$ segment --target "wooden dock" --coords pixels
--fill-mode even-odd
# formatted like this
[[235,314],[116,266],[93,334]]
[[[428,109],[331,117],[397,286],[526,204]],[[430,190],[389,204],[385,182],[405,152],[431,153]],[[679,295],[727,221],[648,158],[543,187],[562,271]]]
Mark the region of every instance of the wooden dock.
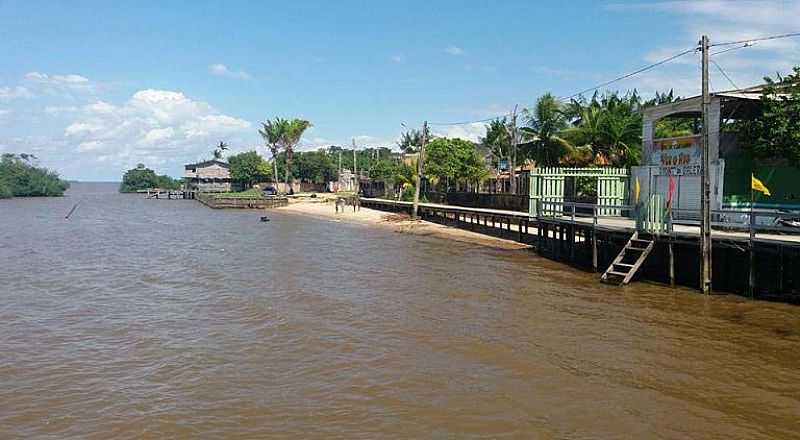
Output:
[[[607,207],[566,202],[557,204],[559,209],[550,208],[551,214],[532,217],[526,212],[461,207],[428,203],[419,203],[419,215],[425,220],[531,245],[539,255],[601,274],[609,268],[637,231],[636,222],[628,218],[598,214],[604,212],[630,213],[634,207],[624,206]],[[714,267],[712,272],[714,289],[718,292],[730,292],[760,298],[800,303],[800,235],[785,235],[771,226],[762,226],[757,235],[734,228],[726,230],[713,230]],[[699,284],[699,227],[689,223],[670,225],[669,231],[654,233],[640,232],[636,239],[652,241],[652,247],[646,260],[638,263],[636,278],[697,288]],[[387,211],[411,213],[412,202],[364,198],[361,206]]]
[[196,194],[192,191],[176,190],[146,189],[148,190],[140,190],[136,192],[144,194],[146,199],[165,199],[169,200],[188,199],[194,199]]

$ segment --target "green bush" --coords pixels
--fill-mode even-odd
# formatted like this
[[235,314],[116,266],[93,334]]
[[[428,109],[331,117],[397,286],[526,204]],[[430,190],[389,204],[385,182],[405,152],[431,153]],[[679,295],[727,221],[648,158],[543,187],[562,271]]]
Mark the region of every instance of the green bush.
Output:
[[174,179],[165,175],[156,175],[154,171],[148,168],[143,164],[138,164],[136,168],[129,170],[124,174],[122,182],[120,186],[120,192],[124,193],[157,188],[165,190],[175,190],[180,189],[181,183],[180,179]]
[[33,166],[28,161],[28,155],[3,154],[0,164],[0,198],[6,198],[14,196],[61,196],[69,188],[69,184],[59,178],[58,174],[47,169]]
[[0,182],[0,199],[13,197],[13,192],[9,186],[4,182]]
[[415,187],[413,186],[406,186],[402,191],[400,197],[401,201],[412,202],[414,198],[415,192]]

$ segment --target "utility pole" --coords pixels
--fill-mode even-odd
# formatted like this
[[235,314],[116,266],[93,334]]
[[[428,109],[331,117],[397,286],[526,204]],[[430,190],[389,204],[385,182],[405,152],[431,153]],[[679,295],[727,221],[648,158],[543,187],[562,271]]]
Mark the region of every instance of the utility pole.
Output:
[[510,140],[511,142],[509,155],[510,181],[510,194],[516,194],[516,175],[515,171],[516,165],[517,143],[517,105],[515,105],[511,120],[511,127]]
[[423,172],[423,165],[427,133],[427,121],[425,121],[422,128],[420,148],[418,152],[417,171],[417,175],[415,193],[413,203],[412,219],[418,219],[418,209],[420,194],[421,183]]
[[360,180],[358,176],[357,167],[356,144],[354,139],[352,139],[353,159],[353,173],[355,181],[355,184],[354,189],[357,195],[358,191],[359,193],[359,188]]
[[707,36],[703,35],[700,42],[702,57],[702,115],[703,119],[702,130],[702,152],[701,199],[701,291],[705,294],[711,294],[712,268],[712,254],[711,223],[710,200],[711,196],[710,185],[710,163],[711,165],[709,138],[710,120],[709,113],[710,103],[709,80],[709,40]]
[[356,144],[354,139],[352,139],[353,159],[354,164],[353,167],[353,171],[354,175],[357,175],[357,163],[356,148]]

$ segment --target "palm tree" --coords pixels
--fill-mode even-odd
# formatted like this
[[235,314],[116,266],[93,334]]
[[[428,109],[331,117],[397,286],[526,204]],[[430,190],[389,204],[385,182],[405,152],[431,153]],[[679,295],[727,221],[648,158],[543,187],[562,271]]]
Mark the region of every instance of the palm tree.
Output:
[[[488,148],[492,155],[498,163],[499,170],[499,162],[504,159],[509,159],[510,164],[511,146],[511,138],[507,122],[505,118],[498,118],[490,122],[486,127],[486,133],[484,137],[480,139],[481,143]],[[500,180],[497,179],[498,191]]]
[[293,119],[287,123],[283,138],[283,146],[286,153],[286,183],[288,186],[292,179],[290,171],[295,147],[298,144],[304,133],[311,125],[309,121],[301,119]]
[[259,133],[264,140],[265,144],[272,155],[273,163],[273,175],[274,181],[277,185],[278,180],[277,157],[283,144],[288,123],[289,122],[284,119],[277,117],[273,120],[269,120],[261,124],[263,129],[259,129]]
[[[422,130],[411,129],[402,133],[400,139],[397,143],[398,146],[403,153],[409,154],[418,152],[422,143]],[[433,138],[429,130],[426,132],[426,139],[429,143]]]
[[536,161],[537,166],[557,166],[561,158],[573,150],[573,146],[566,140],[558,135],[568,126],[567,116],[563,113],[561,104],[552,94],[548,93],[538,99],[534,108],[525,110],[524,115],[528,125],[520,129],[524,137],[532,141],[533,150],[531,154]]
[[640,115],[633,113],[627,114],[619,112],[607,112],[604,120],[602,133],[604,143],[607,147],[611,161],[617,166],[632,166],[638,163],[640,152],[642,125],[642,119]]

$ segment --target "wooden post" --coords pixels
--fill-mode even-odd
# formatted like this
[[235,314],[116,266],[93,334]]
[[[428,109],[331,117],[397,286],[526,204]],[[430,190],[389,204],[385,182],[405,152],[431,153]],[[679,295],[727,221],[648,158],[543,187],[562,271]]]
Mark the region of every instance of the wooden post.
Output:
[[675,287],[675,276],[674,253],[674,244],[673,223],[672,208],[669,212],[668,223],[669,232],[668,239],[669,263],[669,275],[670,283],[671,287]]
[[544,226],[541,222],[537,222],[537,234],[538,238],[537,247],[537,251],[541,256],[543,251],[544,231]]
[[598,260],[597,237],[597,226],[598,222],[597,213],[597,206],[593,206],[593,215],[592,238],[592,264],[594,272],[598,272]]
[[702,132],[702,142],[701,209],[701,289],[703,293],[710,294],[712,281],[712,252],[710,198],[711,194],[710,187],[710,164],[711,164],[709,139],[710,119],[709,111],[710,105],[709,80],[709,39],[704,34],[701,39],[702,65],[702,113],[703,117]]
[[[574,253],[576,233],[576,226],[574,223],[569,226],[568,240],[569,238],[570,261],[574,263]],[[574,210],[574,205],[573,208]]]
[[754,264],[755,258],[754,242],[755,238],[755,225],[756,223],[754,211],[754,196],[752,188],[751,191],[751,197],[749,231],[749,293],[751,297],[754,297],[755,289],[755,268]]
[[421,183],[424,169],[423,166],[427,132],[427,121],[424,121],[421,137],[421,143],[418,157],[417,172],[417,178],[414,198],[413,203],[413,211],[412,218],[417,219]]
[[783,293],[783,280],[784,264],[783,260],[784,248],[782,244],[778,244],[778,260],[779,258],[778,267],[778,289],[779,293]]
[[515,105],[512,115],[511,122],[511,130],[510,137],[511,142],[509,155],[509,159],[510,193],[515,195],[517,190],[515,169],[516,165],[517,136],[517,105]]

